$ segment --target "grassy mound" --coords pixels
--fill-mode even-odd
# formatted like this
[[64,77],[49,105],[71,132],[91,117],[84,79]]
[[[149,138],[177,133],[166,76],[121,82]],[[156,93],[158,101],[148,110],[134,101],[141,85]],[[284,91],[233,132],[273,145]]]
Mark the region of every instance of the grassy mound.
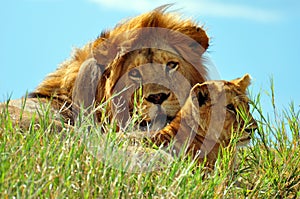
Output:
[[[218,158],[214,171],[208,171],[200,165],[196,165],[192,159],[171,156],[162,151],[131,143],[129,139],[118,134],[114,125],[105,122],[105,129],[100,127],[90,129],[89,120],[72,130],[68,129],[60,133],[51,132],[50,114],[45,114],[42,124],[38,129],[31,128],[24,132],[13,126],[9,114],[3,113],[0,118],[0,198],[104,198],[300,198],[300,112],[292,105],[279,116],[265,116],[260,105],[260,98],[259,94],[253,101],[254,112],[259,125],[259,131],[255,134],[249,147],[237,149],[232,142],[232,147],[223,149],[222,156]],[[231,170],[235,158],[232,150],[238,150],[238,162]],[[110,133],[105,135],[101,132],[105,131]]]

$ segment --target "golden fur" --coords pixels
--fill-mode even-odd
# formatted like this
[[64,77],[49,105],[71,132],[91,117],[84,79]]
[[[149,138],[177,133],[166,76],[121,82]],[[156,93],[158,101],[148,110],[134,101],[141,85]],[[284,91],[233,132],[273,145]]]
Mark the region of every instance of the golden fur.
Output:
[[246,95],[246,89],[250,83],[250,75],[245,75],[244,77],[230,81],[210,81],[200,84],[196,84],[192,89],[188,99],[187,99],[185,104],[170,124],[161,130],[151,134],[151,140],[158,145],[164,144],[166,146],[172,141],[174,141],[174,147],[177,152],[185,148],[184,146],[186,143],[188,147],[187,149],[188,153],[198,157],[201,162],[206,156],[209,165],[213,166],[219,152],[219,148],[228,146],[231,138],[233,137],[238,138],[237,144],[242,146],[248,143],[251,137],[251,134],[256,130],[257,126],[256,122],[253,118],[249,111],[248,99]]
[[[180,109],[185,100],[188,95],[189,90],[194,84],[204,82],[207,78],[206,68],[202,64],[201,56],[209,46],[209,39],[202,27],[199,27],[197,23],[189,19],[182,19],[177,13],[169,13],[165,11],[169,6],[163,6],[152,11],[122,22],[113,29],[102,33],[97,39],[86,45],[82,48],[75,51],[74,55],[70,60],[66,61],[55,71],[47,76],[43,82],[29,95],[28,102],[36,102],[36,99],[46,99],[46,101],[51,101],[53,109],[60,113],[64,122],[70,124],[74,124],[74,96],[86,95],[82,89],[75,88],[75,83],[78,79],[78,74],[85,62],[89,60],[95,60],[94,67],[98,67],[101,74],[98,79],[95,91],[92,95],[94,105],[97,105],[106,100],[109,100],[114,94],[119,92],[128,87],[129,89],[121,94],[125,102],[126,107],[124,113],[120,114],[120,110],[110,108],[120,115],[118,117],[121,122],[126,122],[129,117],[133,106],[132,98],[134,91],[138,90],[141,82],[149,82],[143,85],[143,91],[142,96],[144,99],[143,106],[145,107],[144,116],[146,121],[150,121],[157,113],[165,114],[168,118],[172,119]],[[161,103],[161,108],[157,110],[157,101],[152,102],[163,95],[166,99]],[[151,83],[150,79],[156,77],[158,73],[163,75],[159,77],[160,84]],[[110,105],[116,104],[114,100]],[[163,73],[162,69],[169,72]],[[101,112],[96,115],[100,117]],[[86,83],[86,81],[79,81]],[[92,104],[88,103],[87,106]]]

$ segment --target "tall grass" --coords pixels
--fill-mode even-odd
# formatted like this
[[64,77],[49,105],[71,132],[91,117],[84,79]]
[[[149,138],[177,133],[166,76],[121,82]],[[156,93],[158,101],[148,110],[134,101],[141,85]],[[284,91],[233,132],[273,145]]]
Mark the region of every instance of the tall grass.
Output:
[[[192,159],[187,158],[173,157],[159,150],[155,150],[142,145],[137,145],[117,133],[115,125],[103,120],[104,128],[98,127],[90,129],[92,121],[87,120],[73,130],[66,130],[60,133],[54,133],[44,126],[38,129],[31,128],[24,132],[12,125],[12,120],[7,111],[3,111],[0,118],[0,198],[131,198],[300,198],[300,125],[300,111],[291,103],[287,109],[279,113],[275,109],[276,117],[270,117],[263,113],[260,101],[261,94],[253,97],[252,105],[259,127],[249,147],[239,149],[234,146],[222,149],[222,155],[218,158],[214,170],[209,172],[201,165],[196,165]],[[50,119],[51,115],[45,114],[43,124],[51,125]],[[234,169],[231,169],[233,163],[236,158],[233,154],[238,149],[238,159]],[[156,161],[148,161],[147,154],[150,158],[157,157]],[[140,118],[139,113],[134,119],[133,124]],[[103,136],[103,131],[110,132]]]

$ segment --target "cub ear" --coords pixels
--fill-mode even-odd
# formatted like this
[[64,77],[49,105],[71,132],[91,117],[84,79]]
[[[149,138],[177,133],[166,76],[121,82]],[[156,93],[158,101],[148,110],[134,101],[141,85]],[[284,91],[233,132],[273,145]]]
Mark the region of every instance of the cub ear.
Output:
[[191,95],[193,100],[194,106],[196,102],[199,107],[200,107],[204,105],[210,100],[209,95],[209,90],[207,84],[196,84],[191,90]]
[[249,74],[245,74],[243,77],[232,80],[231,82],[235,84],[239,87],[241,91],[246,92],[247,87],[250,85],[251,81],[251,76]]

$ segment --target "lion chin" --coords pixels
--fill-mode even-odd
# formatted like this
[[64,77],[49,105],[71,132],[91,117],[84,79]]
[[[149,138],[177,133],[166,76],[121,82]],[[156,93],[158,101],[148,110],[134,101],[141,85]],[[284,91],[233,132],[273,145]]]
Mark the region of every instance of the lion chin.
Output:
[[166,113],[165,109],[163,108],[159,105],[152,105],[147,114],[148,115],[151,117],[144,117],[144,118],[139,125],[139,129],[143,131],[155,130],[159,130],[166,126],[167,125],[173,120],[175,116],[168,116]]

